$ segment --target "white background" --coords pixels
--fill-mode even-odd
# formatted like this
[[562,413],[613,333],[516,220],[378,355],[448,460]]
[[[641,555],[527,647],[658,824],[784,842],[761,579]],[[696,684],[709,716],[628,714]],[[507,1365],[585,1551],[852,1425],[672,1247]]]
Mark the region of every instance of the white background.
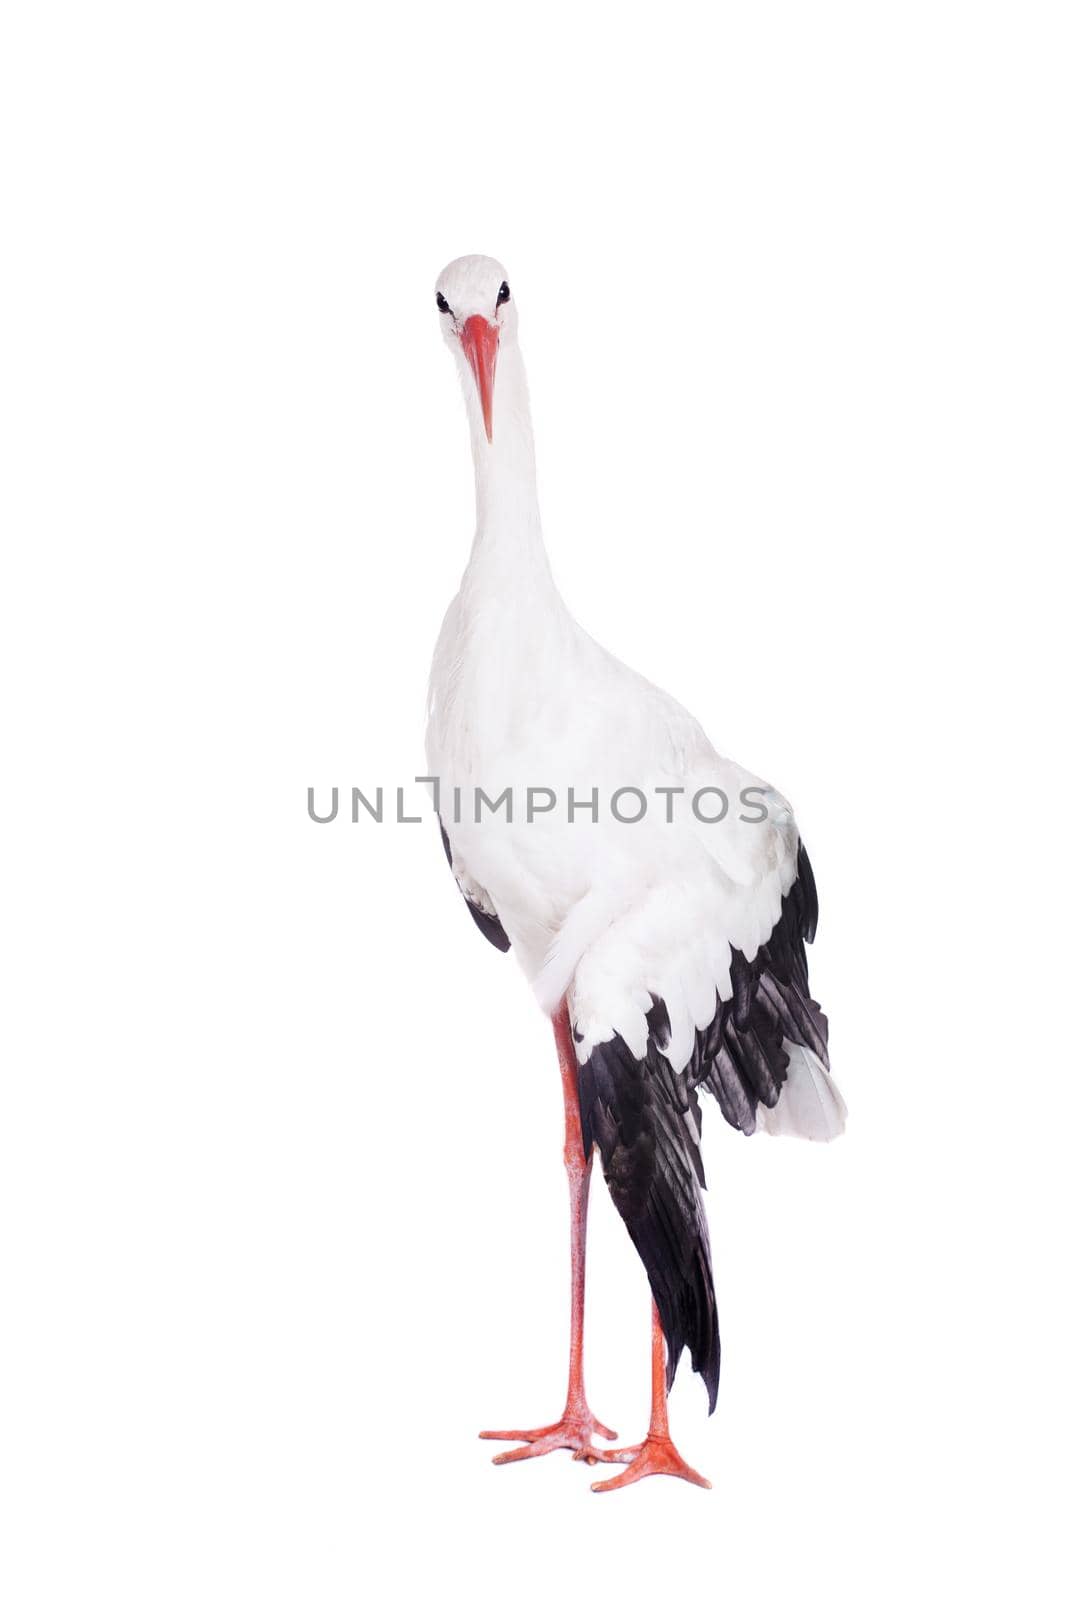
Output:
[[[6,1597],[340,1597],[360,1593],[781,1595],[1052,1593],[1062,1459],[1059,1181],[1063,1093],[1061,578],[1064,397],[1063,42],[1054,5],[386,6],[186,4],[6,7],[0,47],[4,517],[4,1075],[0,1364]],[[420,770],[423,688],[438,623],[465,561],[473,508],[465,421],[432,298],[438,268],[468,250],[500,255],[511,275],[531,382],[547,540],[561,590],[592,633],[694,709],[717,745],[778,783],[798,807],[824,909],[812,967],[852,1119],[831,1149],[740,1139],[708,1104],[704,1152],[725,1354],[720,1408],[710,1422],[686,1362],[672,1397],[678,1442],[717,1485],[710,1496],[664,1478],[600,1499],[566,1456],[495,1470],[477,1429],[550,1422],[563,1400],[567,1264],[557,1074],[550,1035],[512,964],[484,945],[459,902],[432,826],[312,825],[305,788],[406,783]],[[639,1263],[597,1179],[591,1227],[588,1361],[591,1402],[629,1440],[643,1434],[647,1405],[647,1301]]]

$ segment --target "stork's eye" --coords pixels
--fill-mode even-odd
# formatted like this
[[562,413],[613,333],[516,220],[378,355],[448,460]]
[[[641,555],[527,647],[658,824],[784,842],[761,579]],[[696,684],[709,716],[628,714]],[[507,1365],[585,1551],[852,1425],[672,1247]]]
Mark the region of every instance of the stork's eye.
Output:
[[442,293],[437,292],[436,297],[437,306],[440,312],[444,314],[450,311],[449,305]]
[[502,304],[510,300],[510,289],[507,281],[503,281],[498,292],[497,303],[497,309]]

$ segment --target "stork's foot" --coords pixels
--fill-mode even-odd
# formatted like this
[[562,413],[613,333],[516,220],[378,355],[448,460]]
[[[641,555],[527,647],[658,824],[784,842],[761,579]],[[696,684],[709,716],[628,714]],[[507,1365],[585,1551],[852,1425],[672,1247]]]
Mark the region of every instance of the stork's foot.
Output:
[[590,1463],[631,1458],[627,1452],[606,1452],[593,1444],[591,1436],[595,1433],[608,1440],[614,1440],[619,1436],[599,1422],[587,1408],[568,1407],[558,1422],[542,1428],[499,1431],[486,1430],[480,1433],[479,1438],[502,1441],[521,1440],[526,1442],[519,1448],[493,1456],[493,1464],[504,1464],[538,1457],[559,1449],[571,1450],[574,1459]]
[[637,1450],[609,1450],[601,1453],[600,1460],[630,1462],[625,1470],[617,1476],[593,1483],[590,1487],[597,1492],[619,1489],[648,1476],[661,1474],[677,1476],[702,1488],[711,1489],[711,1484],[684,1461],[668,1436],[650,1435]]

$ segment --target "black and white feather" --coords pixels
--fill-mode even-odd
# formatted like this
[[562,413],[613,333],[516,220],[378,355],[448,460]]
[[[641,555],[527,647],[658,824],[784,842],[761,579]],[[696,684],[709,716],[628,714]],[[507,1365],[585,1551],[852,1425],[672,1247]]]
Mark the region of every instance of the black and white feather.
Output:
[[[635,1054],[618,1034],[592,1048],[578,1070],[586,1150],[598,1147],[609,1191],[645,1266],[667,1340],[670,1382],[682,1348],[688,1345],[694,1369],[706,1383],[711,1411],[717,1400],[720,1353],[718,1318],[702,1192],[705,1182],[699,1147],[700,1121],[697,1090],[712,1093],[726,1122],[747,1134],[762,1130],[827,1141],[844,1130],[845,1105],[829,1074],[826,1019],[809,992],[805,946],[816,932],[817,902],[814,879],[803,845],[798,846],[798,873],[770,936],[749,961],[735,949],[730,966],[730,994],[719,1001],[710,1026],[696,1030],[692,1053],[680,1073],[670,1065],[671,1021],[661,997],[655,997],[646,1015],[647,1039],[644,1054]],[[575,1029],[580,1052],[585,1041]]]
[[665,1038],[668,1021],[659,1001],[651,1010],[649,1046],[644,1058],[637,1059],[618,1035],[597,1047],[579,1070],[579,1093],[586,1152],[597,1146],[607,1186],[645,1267],[667,1342],[668,1382],[673,1381],[682,1347],[689,1346],[694,1368],[706,1383],[710,1411],[715,1407],[719,1382],[720,1342],[707,1227],[703,1200],[704,1174],[699,1147],[701,1116],[695,1088],[689,1076],[676,1074],[655,1041]]
[[443,822],[438,818],[443,845],[448,863],[473,920],[486,939],[496,948],[505,953],[510,949],[510,941],[500,919],[492,908],[487,896],[472,886],[465,886],[455,867],[450,842]]

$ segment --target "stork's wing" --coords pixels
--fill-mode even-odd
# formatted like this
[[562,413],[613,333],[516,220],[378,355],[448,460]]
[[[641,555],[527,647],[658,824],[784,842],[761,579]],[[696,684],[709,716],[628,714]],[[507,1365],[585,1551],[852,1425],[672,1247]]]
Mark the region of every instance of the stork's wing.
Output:
[[[807,1100],[808,1078],[819,1086],[828,1072],[827,1019],[810,993],[805,945],[814,939],[819,912],[814,878],[804,846],[798,841],[795,879],[781,906],[781,913],[768,938],[749,961],[737,948],[731,952],[729,997],[720,999],[709,1027],[698,1029],[686,1076],[694,1083],[711,1090],[728,1124],[748,1134],[765,1125],[768,1131],[806,1132],[808,1137],[831,1137],[839,1128],[831,1109],[840,1099],[827,1080],[825,1115],[816,1088],[810,1128],[785,1128],[766,1114],[777,1105],[792,1071]],[[804,1108],[796,1107],[793,1120],[800,1116]]]
[[[728,1124],[748,1134],[763,1130],[825,1140],[843,1130],[845,1107],[835,1087],[829,1084],[826,1019],[809,989],[805,944],[814,938],[818,914],[815,884],[806,852],[791,823],[738,834],[742,846],[721,835],[733,853],[729,872],[703,839],[688,849],[589,946],[578,962],[567,995],[573,1024],[583,1038],[577,1047],[579,1063],[617,1034],[637,1060],[647,1057],[651,1008],[661,1001],[667,1023],[659,1046],[676,1072],[714,1095]],[[747,860],[736,854],[740,846],[750,851]]]
[[456,869],[448,836],[443,824],[438,817],[446,857],[468,909],[474,921],[487,940],[499,950],[506,953],[510,948],[510,940],[485,891],[465,883]]
[[720,1359],[718,1319],[703,1198],[704,1175],[699,1146],[701,1114],[694,1085],[674,1071],[655,1041],[666,1033],[666,1011],[658,1000],[649,1013],[649,1036],[646,1057],[637,1059],[619,1035],[596,1047],[579,1070],[579,1094],[586,1155],[597,1145],[606,1184],[645,1266],[668,1346],[668,1382],[672,1382],[682,1348],[688,1345],[694,1367],[706,1384],[711,1411],[717,1399]]
[[[697,1089],[710,1090],[729,1124],[749,1134],[758,1129],[826,1140],[843,1130],[846,1107],[828,1073],[827,1022],[809,990],[805,946],[814,936],[817,919],[815,883],[805,851],[797,839],[786,891],[766,936],[746,952],[726,940],[709,1003],[705,963],[687,966],[687,956],[700,944],[681,885],[674,895],[636,913],[638,925],[664,917],[643,946],[621,925],[580,963],[568,999],[579,1065],[579,1091],[586,1148],[598,1145],[609,1190],[645,1266],[667,1340],[671,1377],[682,1346],[688,1346],[714,1409],[719,1369],[718,1318],[702,1199]],[[702,904],[710,916],[713,902],[705,887]]]

